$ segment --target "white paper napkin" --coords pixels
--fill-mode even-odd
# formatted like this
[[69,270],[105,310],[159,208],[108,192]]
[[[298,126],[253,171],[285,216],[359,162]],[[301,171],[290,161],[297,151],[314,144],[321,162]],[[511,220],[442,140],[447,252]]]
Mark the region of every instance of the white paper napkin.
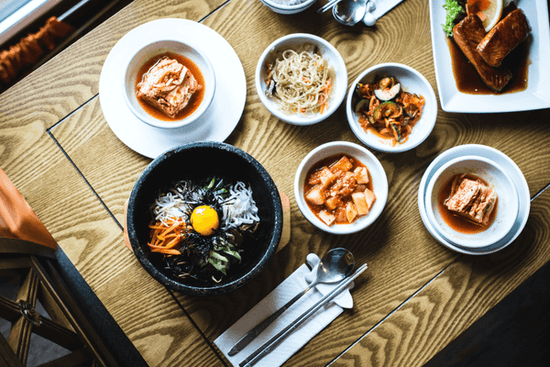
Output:
[[[214,342],[235,367],[263,344],[292,322],[311,307],[317,300],[337,286],[333,284],[318,284],[315,289],[309,291],[287,310],[246,347],[231,358],[227,353],[237,341],[251,329],[285,304],[297,294],[307,287],[310,282],[314,279],[320,259],[316,254],[309,254],[306,259],[311,271],[305,263],[286,279],[275,289],[219,337]],[[353,287],[353,283],[331,302],[319,310],[302,325],[292,333],[268,355],[261,359],[256,365],[273,367],[281,365],[312,338],[343,312],[343,308],[353,308],[353,300],[349,290]]]

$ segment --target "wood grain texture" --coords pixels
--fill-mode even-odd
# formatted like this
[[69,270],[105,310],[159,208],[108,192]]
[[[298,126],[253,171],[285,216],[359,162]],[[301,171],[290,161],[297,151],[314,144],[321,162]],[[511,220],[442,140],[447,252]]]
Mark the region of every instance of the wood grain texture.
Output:
[[[301,14],[288,16],[274,13],[257,1],[232,0],[202,21],[230,42],[243,64],[247,82],[247,100],[243,116],[227,142],[247,151],[264,165],[278,186],[290,198],[292,215],[291,243],[277,254],[256,280],[230,295],[214,298],[176,297],[210,343],[306,260],[308,252],[322,254],[331,247],[348,247],[356,256],[358,263],[367,262],[370,268],[357,282],[353,292],[355,308],[345,312],[287,362],[287,366],[319,366],[328,364],[364,335],[376,337],[375,351],[369,351],[370,338],[362,338],[367,346],[357,352],[360,357],[369,352],[378,363],[394,364],[425,361],[468,325],[496,303],[497,298],[475,298],[486,286],[503,297],[521,281],[519,276],[510,283],[499,283],[497,273],[504,261],[496,261],[497,256],[486,257],[474,272],[463,257],[440,246],[424,228],[417,209],[418,186],[425,169],[436,156],[454,146],[472,143],[489,145],[509,155],[524,172],[533,196],[550,182],[550,147],[549,110],[504,114],[450,114],[439,109],[436,127],[426,142],[410,152],[401,154],[375,153],[386,170],[390,187],[388,203],[381,217],[368,229],[352,236],[328,235],[309,224],[298,209],[293,194],[294,173],[302,159],[312,148],[329,141],[342,140],[359,143],[348,126],[343,105],[325,122],[309,127],[290,126],[274,118],[261,103],[255,90],[254,75],[258,57],[273,40],[293,32],[313,33],[330,41],[345,58],[350,84],[366,68],[381,62],[400,62],[416,68],[427,78],[437,92],[430,39],[428,2],[424,0],[406,0],[380,20],[374,28],[359,26],[348,28],[336,22],[329,13],[317,14],[318,3]],[[149,20],[171,16],[188,17],[195,2],[149,2],[137,0],[45,66],[0,98],[0,163],[10,176],[123,329],[148,361],[168,365],[187,358],[194,365],[215,364],[213,355],[207,351],[198,334],[169,319],[181,312],[166,291],[150,280],[133,257],[122,247],[120,228],[104,210],[102,202],[119,223],[123,223],[123,207],[138,176],[150,161],[127,148],[111,131],[102,114],[97,95],[97,82],[103,61],[120,36],[135,26]],[[438,314],[442,325],[436,326],[420,318],[412,340],[405,322],[414,322],[417,303],[429,309],[443,307]],[[375,331],[387,325],[387,340],[368,331],[404,303],[404,321],[392,323],[386,320]],[[441,281],[442,292],[435,291],[432,301],[412,295],[445,270],[428,288]],[[440,304],[465,295],[480,303],[473,311]],[[44,135],[44,130],[81,105],[76,112],[53,127],[50,132],[75,167],[69,165],[52,139]],[[141,308],[140,302],[159,306],[142,310],[143,317],[127,312],[128,306]],[[358,359],[352,349],[336,361],[344,365]],[[121,286],[131,289],[136,298],[118,297]],[[532,263],[520,262],[514,271],[525,275]],[[524,234],[502,256],[528,241]],[[401,350],[403,339],[421,350]],[[434,335],[445,328],[446,337],[440,343]],[[464,290],[456,297],[452,292],[453,286]],[[391,351],[380,355],[384,345]],[[211,10],[214,2],[205,4]],[[168,352],[167,345],[177,349]],[[483,270],[492,274],[477,274]]]
[[19,124],[30,124],[38,120],[46,127],[50,127],[96,95],[102,66],[109,52],[119,39],[136,26],[152,20],[171,17],[189,19],[195,21],[201,20],[222,4],[224,0],[213,0],[159,1],[138,0],[133,2],[102,24],[79,40],[10,89],[0,95],[0,124],[12,122]]
[[[49,170],[43,175],[36,177],[29,177],[24,193],[31,206],[36,202],[44,202],[45,208],[40,212],[51,233],[115,320],[145,359],[152,366],[216,366],[221,363],[217,356],[167,290],[146,273],[129,250],[124,245],[121,228],[113,219],[74,167],[66,158],[58,147],[54,145],[55,152],[49,152]],[[52,184],[45,191],[43,182]]]
[[386,319],[381,325],[370,331],[356,344],[330,366],[421,366],[506,296],[542,266],[550,260],[550,249],[548,245],[550,238],[550,191],[546,191],[532,201],[531,212],[526,227],[516,241],[500,252],[486,256],[472,256],[462,255],[441,274],[414,297]]

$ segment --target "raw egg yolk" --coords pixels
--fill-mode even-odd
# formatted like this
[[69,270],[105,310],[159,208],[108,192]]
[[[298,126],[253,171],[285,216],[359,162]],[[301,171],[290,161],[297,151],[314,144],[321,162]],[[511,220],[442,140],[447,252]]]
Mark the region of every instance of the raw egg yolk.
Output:
[[191,224],[194,230],[203,236],[209,236],[218,228],[219,224],[219,220],[218,215],[216,210],[211,207],[207,205],[203,205],[195,208],[191,215]]

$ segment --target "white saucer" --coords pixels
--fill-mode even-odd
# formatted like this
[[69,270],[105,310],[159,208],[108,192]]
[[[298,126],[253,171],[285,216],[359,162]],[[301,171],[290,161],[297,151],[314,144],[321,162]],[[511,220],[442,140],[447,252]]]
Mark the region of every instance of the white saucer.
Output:
[[[246,101],[247,87],[243,66],[231,45],[219,34],[207,26],[184,19],[161,19],[144,24],[132,30],[120,39],[110,52],[102,69],[99,85],[99,98],[103,113],[112,131],[123,143],[133,150],[153,159],[165,151],[188,142],[199,141],[224,141],[236,127],[242,115]],[[208,55],[216,74],[217,83],[215,95],[210,107],[195,124],[177,129],[163,129],[153,127],[142,122],[127,108],[123,95],[123,86],[116,83],[120,80],[121,66],[127,64],[126,58],[131,57],[141,45],[166,38],[167,32],[174,39],[184,40],[191,37],[201,45],[201,49]]]
[[[472,255],[483,255],[496,252],[506,247],[517,238],[525,226],[528,219],[530,208],[530,195],[527,183],[523,174],[517,165],[507,156],[503,153],[493,148],[487,146],[471,144],[454,147],[440,154],[427,168],[421,180],[418,195],[418,203],[420,215],[425,226],[432,236],[439,242],[446,247],[457,252]],[[516,187],[519,201],[519,210],[517,218],[510,231],[499,241],[492,245],[481,248],[465,248],[445,240],[441,235],[431,224],[428,219],[425,205],[426,201],[426,189],[429,181],[434,173],[445,163],[455,158],[468,155],[478,155],[494,161],[502,167],[510,176]]]

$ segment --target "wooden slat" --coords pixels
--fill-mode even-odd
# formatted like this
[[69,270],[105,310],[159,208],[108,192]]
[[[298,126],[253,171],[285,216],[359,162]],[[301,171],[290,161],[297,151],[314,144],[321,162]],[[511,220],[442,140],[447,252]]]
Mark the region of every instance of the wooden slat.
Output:
[[[21,315],[12,325],[8,338],[8,342],[17,355],[20,361],[25,365],[27,360],[30,347],[30,340],[32,332],[33,323],[25,318]],[[24,301],[33,309],[36,305],[36,299],[39,283],[39,279],[35,272],[31,269],[29,269],[26,275],[22,280],[15,302]]]
[[[247,102],[243,116],[236,130],[227,141],[249,152],[265,166],[280,189],[290,197],[292,212],[292,243],[279,253],[257,280],[228,296],[211,299],[200,299],[178,295],[179,300],[211,342],[301,264],[309,252],[322,253],[331,247],[344,246],[352,250],[359,262],[369,262],[369,269],[364,278],[359,280],[354,291],[354,312],[345,313],[309,343],[307,348],[289,361],[289,365],[304,366],[313,363],[328,363],[460,256],[436,243],[423,226],[417,210],[417,190],[422,174],[431,161],[443,151],[456,145],[474,143],[490,145],[509,155],[523,169],[533,195],[550,181],[550,172],[540,172],[540,162],[550,162],[550,148],[541,137],[550,136],[550,127],[543,123],[549,111],[523,112],[521,130],[517,125],[518,114],[494,115],[449,114],[439,109],[436,128],[426,142],[412,152],[403,154],[376,154],[386,169],[390,186],[389,200],[382,217],[370,228],[358,234],[342,237],[325,235],[307,222],[297,208],[293,194],[293,173],[306,153],[320,144],[334,140],[345,140],[359,143],[348,126],[343,107],[324,123],[307,127],[297,127],[285,124],[271,116],[259,100],[254,87],[254,75],[257,59],[270,42],[291,32],[308,32],[322,36],[336,46],[346,61],[350,83],[363,70],[377,63],[389,61],[405,63],[419,70],[436,89],[430,39],[420,35],[430,33],[427,2],[409,0],[401,4],[381,20],[374,31],[364,27],[347,28],[331,20],[330,14],[316,15],[315,7],[297,16],[276,15],[258,2],[233,0],[203,22],[224,36],[234,48],[243,63],[248,87]],[[126,148],[112,133],[100,113],[99,101],[94,100],[53,129],[52,133],[118,220],[122,222],[124,204],[136,179],[149,161]],[[541,161],[533,161],[531,152],[541,156]],[[98,169],[98,165],[108,165],[109,169]]]
[[23,364],[19,360],[7,341],[1,333],[0,336],[0,367],[23,367]]
[[550,190],[546,191],[532,202],[531,214],[524,230],[518,239],[507,248],[494,254],[480,257],[462,256],[416,296],[393,314],[382,324],[370,332],[333,364],[333,366],[421,366],[530,276],[550,260],[550,248],[547,246],[550,240]]

